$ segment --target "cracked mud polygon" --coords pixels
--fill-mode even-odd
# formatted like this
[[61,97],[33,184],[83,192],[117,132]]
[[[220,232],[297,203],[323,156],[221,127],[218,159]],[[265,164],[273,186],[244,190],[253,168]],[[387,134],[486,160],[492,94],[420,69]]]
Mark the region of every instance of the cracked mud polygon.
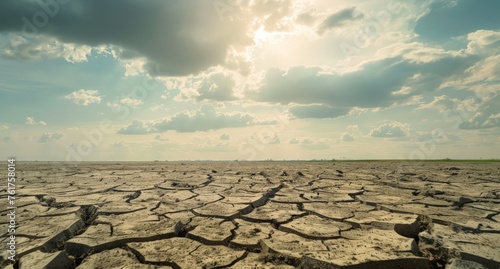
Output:
[[[10,264],[2,250],[1,268],[314,268],[500,268],[500,163],[402,162],[116,162],[87,163],[26,162],[18,164],[17,237],[17,263]],[[7,230],[7,211],[3,210],[1,222],[2,232]],[[3,201],[7,193],[4,188],[0,196]],[[1,244],[5,247],[7,238],[3,236]]]

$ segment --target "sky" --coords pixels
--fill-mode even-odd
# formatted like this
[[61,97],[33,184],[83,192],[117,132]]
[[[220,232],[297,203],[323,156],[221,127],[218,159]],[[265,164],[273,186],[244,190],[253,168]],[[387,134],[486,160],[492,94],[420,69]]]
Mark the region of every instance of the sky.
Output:
[[404,1],[382,0],[139,0],[2,0],[0,7],[0,158],[15,157],[20,160],[61,161],[242,160],[377,159],[479,159],[500,158],[500,20],[497,15],[500,5],[498,0],[414,0]]

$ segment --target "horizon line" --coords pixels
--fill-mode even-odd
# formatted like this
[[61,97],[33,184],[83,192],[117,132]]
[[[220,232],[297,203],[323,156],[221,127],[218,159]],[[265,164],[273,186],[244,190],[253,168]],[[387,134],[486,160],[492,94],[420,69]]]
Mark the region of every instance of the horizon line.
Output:
[[396,162],[451,162],[455,161],[462,162],[500,162],[500,158],[492,158],[470,159],[453,159],[449,158],[431,159],[284,159],[280,160],[272,159],[243,160],[236,160],[225,159],[215,160],[207,160],[201,159],[195,160],[191,159],[181,160],[86,160],[78,161],[56,160],[20,160],[14,157],[13,158],[18,162],[54,162],[75,163],[79,163],[83,162],[87,163],[94,162],[370,162],[368,161],[377,162],[391,161]]

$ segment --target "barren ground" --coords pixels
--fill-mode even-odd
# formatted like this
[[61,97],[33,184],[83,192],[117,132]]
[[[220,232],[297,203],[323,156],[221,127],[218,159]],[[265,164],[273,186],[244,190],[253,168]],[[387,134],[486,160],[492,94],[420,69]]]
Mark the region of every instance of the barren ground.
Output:
[[500,163],[404,162],[132,162],[123,163],[109,162],[76,164],[62,163],[30,162],[17,164],[17,261],[14,265],[7,261],[7,228],[6,183],[2,185],[0,195],[2,201],[0,225],[2,233],[0,267],[5,268],[234,268],[484,268],[500,269]]

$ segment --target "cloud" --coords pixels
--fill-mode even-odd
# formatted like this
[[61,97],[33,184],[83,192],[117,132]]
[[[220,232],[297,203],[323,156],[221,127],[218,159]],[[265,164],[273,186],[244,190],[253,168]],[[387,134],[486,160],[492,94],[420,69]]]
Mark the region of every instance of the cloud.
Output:
[[204,105],[201,109],[193,112],[185,112],[179,113],[169,118],[154,122],[151,127],[153,131],[162,132],[170,130],[174,130],[178,132],[191,132],[215,130],[225,128],[236,128],[250,126],[253,122],[255,118],[247,114],[239,113],[218,113],[212,105]]
[[230,136],[227,134],[222,134],[219,138],[220,140],[224,140],[225,141],[230,140]]
[[232,151],[232,150],[227,142],[216,141],[209,139],[201,143],[196,143],[187,145],[192,149],[195,149],[201,152],[228,152]]
[[216,101],[221,102],[228,101],[232,101],[237,99],[234,94],[234,89],[236,85],[236,81],[231,74],[222,72],[212,72],[214,73],[204,74],[189,78],[183,85],[180,92],[175,99],[180,100],[203,101]]
[[500,127],[500,94],[498,94],[493,98],[486,101],[480,106],[477,109],[469,120],[462,122],[459,126],[460,129],[486,129]]
[[196,99],[199,101],[205,100],[224,101],[236,100],[233,90],[236,84],[234,80],[231,76],[225,74],[219,73],[215,73],[217,74],[212,74],[205,79],[197,90],[199,94]]
[[[129,59],[144,57],[148,60],[144,67],[151,75],[179,76],[197,73],[211,66],[224,65],[232,48],[252,43],[247,35],[251,20],[244,17],[243,9],[249,7],[236,5],[231,10],[232,20],[222,18],[216,9],[213,1],[197,1],[193,0],[177,1],[160,1],[110,0],[105,2],[97,0],[79,1],[69,1],[65,4],[58,5],[57,15],[47,16],[48,24],[38,28],[39,22],[33,21],[33,13],[44,10],[40,7],[46,2],[26,0],[17,1],[0,1],[0,32],[19,32],[24,29],[27,34],[53,37],[61,42],[82,46],[97,47],[104,44],[119,46],[120,58]],[[274,21],[287,14],[276,15],[280,12],[273,12],[277,14],[268,19]],[[45,53],[42,51],[32,51],[36,54]],[[268,9],[266,16],[274,13]],[[28,17],[29,23],[20,19]]]
[[[465,120],[469,119],[474,116],[477,117],[475,121],[478,126],[481,125],[476,121],[480,120],[478,112],[485,108],[485,103],[493,102],[495,101],[488,97],[483,99],[477,98],[477,96],[472,96],[468,98],[461,100],[457,98],[451,98],[442,94],[441,96],[435,96],[432,102],[425,104],[420,105],[416,110],[427,109],[437,109],[445,117],[450,121],[456,122],[460,120],[460,123]],[[473,126],[468,123],[463,123],[462,126],[466,129],[470,129],[464,126]],[[489,115],[494,112],[492,112],[487,115]],[[450,114],[452,115],[450,118]]]
[[304,137],[300,137],[298,138],[293,138],[288,141],[288,144],[297,145],[299,145],[302,149],[311,150],[321,150],[328,149],[330,146],[328,142],[321,139],[312,138]]
[[267,133],[263,135],[263,141],[268,144],[279,144],[281,140],[279,136],[275,133],[271,134],[267,134]]
[[359,126],[357,125],[350,125],[346,127],[346,131],[350,133],[353,133],[362,134],[360,130],[359,131]]
[[432,102],[425,104],[421,104],[417,109],[417,110],[434,108],[438,109],[441,113],[448,110],[454,109],[456,108],[458,103],[460,103],[460,100],[455,98],[451,98],[445,95],[441,95],[439,96],[435,96]]
[[345,132],[340,135],[340,137],[341,141],[348,142],[349,142],[354,140],[354,136],[352,134]]
[[133,120],[133,121],[130,125],[119,130],[118,131],[117,133],[120,134],[127,134],[134,135],[145,134],[149,132],[149,128],[147,124],[140,120]]
[[113,148],[124,148],[128,147],[127,144],[126,144],[123,142],[115,142],[110,145]]
[[224,113],[216,112],[214,106],[210,105],[204,105],[199,110],[193,111],[186,111],[178,113],[170,117],[162,119],[146,122],[138,120],[134,120],[130,125],[123,128],[118,131],[119,134],[141,134],[163,132],[171,130],[182,133],[214,130],[226,128],[237,128],[255,125],[264,125],[276,123],[275,121],[269,122],[260,122],[254,117],[248,114],[236,112],[232,113]]
[[467,35],[469,42],[467,46],[467,52],[473,54],[482,54],[486,53],[490,55],[498,55],[500,52],[500,32],[488,30],[477,30],[479,31],[472,32]]
[[400,57],[411,62],[422,63],[431,63],[442,59],[449,58],[457,58],[470,56],[470,54],[463,53],[466,51],[460,51],[448,50],[438,47],[429,47],[426,43],[413,42],[408,43],[396,43],[385,47],[378,50],[377,53],[380,57],[392,58],[393,57]]
[[482,91],[486,88],[491,88],[485,83],[492,83],[489,85],[494,85],[500,83],[500,52],[498,55],[490,56],[479,62],[472,67],[468,69],[465,75],[469,75],[462,79],[457,81],[455,85],[459,88],[463,88],[465,86],[472,90],[476,90],[477,92]]
[[309,11],[298,14],[296,20],[297,23],[309,26],[313,25],[316,21],[318,16],[317,11],[314,9],[309,10]]
[[266,31],[286,31],[293,27],[286,18],[292,14],[294,10],[293,8],[294,0],[268,0],[266,1],[250,1],[251,5],[252,3],[251,10],[253,18],[254,19],[258,20],[264,26]]
[[169,141],[169,138],[165,136],[159,135],[159,134],[155,136],[155,140],[160,141]]
[[89,104],[96,103],[100,103],[102,99],[99,95],[97,90],[89,90],[81,89],[78,91],[72,92],[72,93],[66,96],[65,95],[65,99],[72,100],[75,104],[84,106],[88,106]]
[[10,35],[10,42],[0,51],[0,55],[4,58],[9,60],[28,61],[36,61],[41,60],[44,58],[50,59],[57,58],[63,58],[67,61],[73,63],[87,62],[87,57],[92,52],[92,48],[88,46],[69,43],[62,43],[53,38],[42,36],[38,36],[29,40],[19,35]]
[[144,73],[145,71],[145,66],[147,63],[147,59],[143,57],[139,57],[141,58],[137,58],[124,60],[125,73],[125,77],[133,76]]
[[144,104],[141,100],[132,98],[124,98],[119,101],[120,104],[127,105],[132,107],[136,107],[140,106]]
[[160,104],[158,105],[154,105],[147,109],[153,112],[160,110],[165,110],[164,104]]
[[10,127],[6,125],[0,125],[0,131],[3,130],[8,130]]
[[420,142],[429,143],[429,142],[442,145],[445,144],[451,144],[454,142],[462,140],[461,138],[451,133],[444,132],[442,129],[435,129],[432,131],[428,132],[420,132],[416,138],[415,136],[415,140]]
[[462,50],[467,54],[477,58],[477,61],[460,76],[453,80],[447,82],[442,86],[449,87],[453,87],[459,89],[467,89],[476,92],[477,95],[483,95],[487,92],[498,92],[498,87],[494,87],[500,82],[500,31],[482,30],[469,33],[466,37],[468,41],[466,50]]
[[337,108],[326,105],[295,105],[288,109],[289,113],[298,118],[336,118],[348,114],[349,110],[348,108]]
[[363,18],[363,15],[357,12],[355,7],[349,7],[336,12],[330,15],[319,25],[317,30],[318,34],[322,35],[326,32],[334,28],[336,28],[344,25],[348,22],[357,20]]
[[385,123],[371,130],[370,133],[371,136],[374,137],[388,138],[403,137],[407,136],[409,132],[409,125],[406,123],[396,122],[392,122],[390,123]]
[[311,67],[297,66],[284,70],[272,68],[267,71],[260,85],[256,90],[246,90],[247,98],[264,102],[272,102],[284,104],[294,103],[301,104],[320,104],[338,108],[349,108],[358,107],[363,108],[386,107],[407,100],[413,96],[423,92],[434,91],[449,79],[458,77],[477,61],[477,57],[468,55],[459,56],[449,55],[429,62],[422,62],[406,59],[400,56],[383,59],[365,63],[356,70],[346,73],[333,73],[318,67]]
[[48,125],[43,121],[36,122],[33,116],[28,116],[26,119],[26,120],[25,124],[28,125],[41,125],[43,126]]
[[59,132],[54,133],[46,132],[39,137],[37,141],[40,143],[43,143],[48,142],[53,140],[57,140],[61,139],[64,135],[63,133]]

